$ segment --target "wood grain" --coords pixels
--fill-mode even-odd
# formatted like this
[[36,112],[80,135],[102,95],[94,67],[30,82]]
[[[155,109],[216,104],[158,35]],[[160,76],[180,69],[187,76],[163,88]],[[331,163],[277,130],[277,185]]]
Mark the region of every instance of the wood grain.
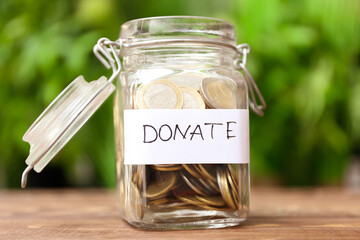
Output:
[[249,219],[242,226],[223,229],[176,231],[149,231],[133,228],[119,217],[115,204],[115,195],[113,191],[103,190],[36,190],[32,189],[22,190],[0,190],[0,239],[137,239],[272,239],[360,239],[360,194],[352,193],[345,190],[324,188],[316,189],[255,188],[252,192],[251,203],[251,213]]

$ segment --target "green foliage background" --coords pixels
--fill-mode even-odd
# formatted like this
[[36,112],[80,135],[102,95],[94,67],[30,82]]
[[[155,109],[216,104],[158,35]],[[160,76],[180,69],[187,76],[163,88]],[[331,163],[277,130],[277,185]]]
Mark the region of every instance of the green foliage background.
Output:
[[[351,155],[359,154],[360,146],[360,46],[359,42],[360,16],[360,0],[303,0],[299,1],[263,0],[195,0],[146,0],[81,0],[77,1],[65,0],[1,0],[0,6],[0,187],[18,187],[30,146],[20,140],[27,129],[48,104],[78,75],[84,75],[88,81],[109,74],[92,54],[92,47],[100,37],[117,38],[121,23],[136,18],[167,15],[198,15],[222,18],[235,24],[239,43],[248,42],[252,48],[248,65],[269,105],[264,119],[251,114],[251,172],[253,182],[293,185],[340,184]],[[29,186],[101,186],[112,187],[115,183],[115,165],[112,116],[112,100],[108,100],[101,108],[47,167],[41,174],[30,173]]]

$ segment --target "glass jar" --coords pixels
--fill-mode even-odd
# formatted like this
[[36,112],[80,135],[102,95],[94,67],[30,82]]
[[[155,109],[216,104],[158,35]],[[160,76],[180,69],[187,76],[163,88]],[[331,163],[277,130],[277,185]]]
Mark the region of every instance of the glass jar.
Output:
[[[218,228],[238,225],[246,219],[249,211],[249,170],[248,103],[247,84],[243,76],[234,66],[234,61],[240,56],[236,50],[236,38],[232,24],[218,19],[195,17],[158,17],[133,20],[122,25],[120,35],[123,45],[121,52],[123,67],[117,85],[114,110],[117,166],[117,193],[119,209],[122,217],[131,224],[141,228],[156,229]],[[242,139],[229,144],[223,134],[229,131],[227,137],[236,137],[226,125],[233,125],[233,114],[238,115],[243,132]],[[243,145],[231,149],[237,142]],[[218,156],[207,159],[210,153]],[[229,162],[225,159],[227,155],[235,155],[230,157]],[[218,119],[213,114],[223,116]]]
[[[45,110],[24,135],[23,140],[29,142],[31,147],[29,156],[26,161],[28,166],[22,176],[22,187],[25,187],[28,173],[32,168],[39,173],[82,126],[103,102],[115,91],[114,114],[117,180],[117,201],[121,215],[127,222],[140,228],[153,229],[217,228],[237,225],[246,220],[249,210],[249,108],[261,116],[266,106],[261,94],[246,67],[246,57],[250,50],[247,44],[236,45],[236,39],[233,25],[223,20],[201,17],[159,17],[134,20],[122,25],[119,39],[114,42],[104,38],[100,39],[94,49],[94,53],[105,66],[114,70],[110,79],[103,77],[89,83],[81,76],[75,79]],[[256,94],[263,106],[258,105],[255,98]],[[116,80],[116,86],[112,83]]]

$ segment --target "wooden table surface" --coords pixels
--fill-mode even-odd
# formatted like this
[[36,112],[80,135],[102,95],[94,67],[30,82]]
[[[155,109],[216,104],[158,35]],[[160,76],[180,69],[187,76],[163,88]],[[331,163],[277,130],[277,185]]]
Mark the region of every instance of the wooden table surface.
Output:
[[310,189],[258,188],[253,188],[251,198],[251,213],[247,222],[240,226],[222,229],[175,231],[149,231],[137,229],[129,225],[119,217],[115,204],[115,195],[113,191],[97,189],[87,190],[37,190],[33,189],[19,190],[0,190],[0,239],[88,239],[303,239],[360,239],[360,195],[341,189],[326,188]]

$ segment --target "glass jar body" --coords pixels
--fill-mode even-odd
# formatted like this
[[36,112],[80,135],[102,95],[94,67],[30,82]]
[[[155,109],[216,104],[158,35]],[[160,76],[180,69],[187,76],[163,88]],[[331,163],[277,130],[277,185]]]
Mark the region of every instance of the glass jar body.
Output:
[[[197,163],[180,162],[176,163],[134,164],[126,158],[125,149],[128,143],[124,134],[129,134],[127,122],[124,118],[127,111],[138,111],[145,107],[149,112],[153,108],[170,108],[165,94],[160,100],[155,99],[160,90],[154,90],[155,95],[147,97],[144,92],[156,85],[164,87],[174,86],[180,89],[185,88],[197,96],[204,98],[202,86],[204,79],[208,79],[213,84],[221,83],[221,86],[230,86],[235,103],[215,106],[206,101],[194,107],[193,103],[187,107],[192,108],[200,108],[204,111],[210,111],[214,108],[240,109],[248,110],[247,84],[240,72],[236,71],[233,65],[236,55],[233,49],[216,45],[184,43],[176,46],[168,45],[126,48],[122,50],[123,70],[118,81],[114,105],[114,115],[117,175],[117,204],[121,215],[126,221],[135,226],[146,229],[165,229],[218,228],[238,225],[246,219],[249,211],[249,163],[228,163],[223,159],[217,163],[195,162]],[[183,91],[183,106],[177,107],[181,112],[188,98]],[[172,153],[165,150],[171,159]],[[187,130],[182,132],[184,140]],[[153,154],[161,156],[162,152]],[[186,152],[188,149],[179,149]],[[152,160],[157,157],[151,156]]]

